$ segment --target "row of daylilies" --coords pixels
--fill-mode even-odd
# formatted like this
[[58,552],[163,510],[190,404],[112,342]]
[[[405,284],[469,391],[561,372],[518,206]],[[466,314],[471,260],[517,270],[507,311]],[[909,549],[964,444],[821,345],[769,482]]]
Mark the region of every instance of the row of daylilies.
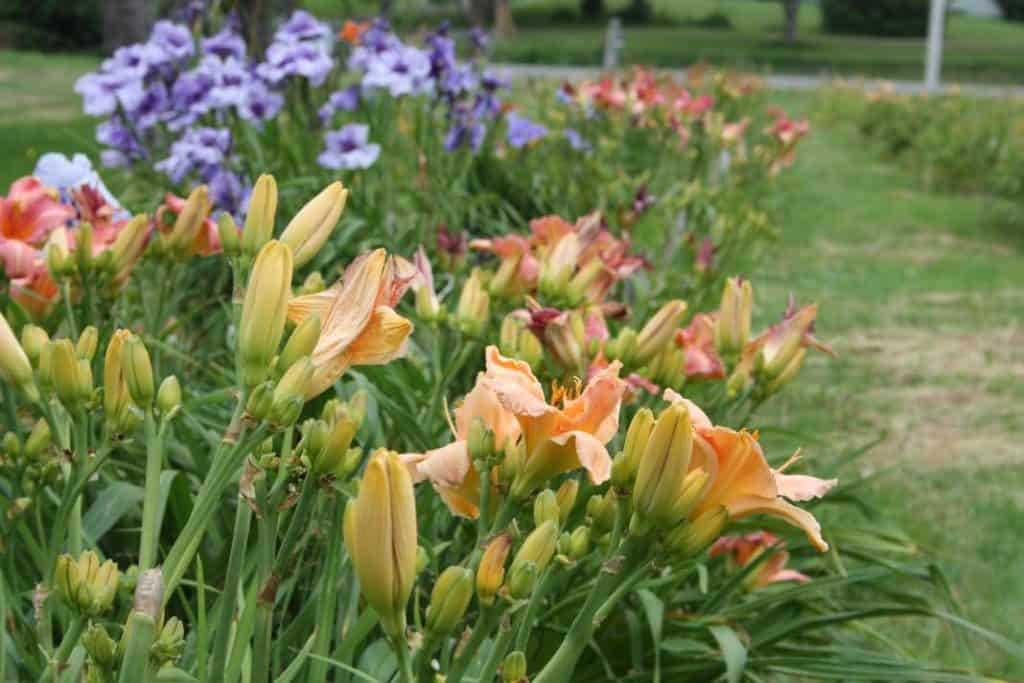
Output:
[[[801,529],[814,549],[828,549],[816,519],[797,504],[823,496],[836,482],[771,468],[754,433],[716,424],[712,417],[747,421],[755,407],[795,377],[809,347],[829,350],[812,336],[815,307],[789,308],[781,321],[756,336],[751,333],[752,284],[738,277],[727,281],[718,311],[688,315],[686,302],[669,298],[634,326],[623,291],[651,266],[595,212],[572,222],[553,215],[531,221],[528,233],[470,240],[442,231],[433,262],[423,247],[409,260],[377,248],[356,258],[330,287],[315,273],[294,288],[298,273],[329,242],[349,195],[340,182],[329,185],[278,231],[277,183],[265,174],[254,185],[243,228],[227,212],[213,223],[204,185],[182,200],[169,196],[154,218],[127,215],[94,179],[52,188],[36,177],[19,180],[0,206],[1,247],[14,316],[0,318],[0,370],[7,427],[0,464],[7,547],[0,610],[12,610],[13,655],[0,655],[18,679],[112,681],[183,680],[316,681],[396,676],[403,681],[447,680],[567,682],[601,621],[645,578],[685,574],[711,548],[738,567],[764,562],[747,580],[750,588],[808,577],[786,569],[782,541],[770,534],[721,536],[732,523],[756,515],[772,515]],[[166,304],[183,300],[147,275],[175,282],[206,253],[231,266],[234,295],[220,307],[215,276],[184,295],[211,300],[204,316],[222,317],[227,349],[200,317]],[[114,543],[92,514],[97,484],[138,481],[140,527]],[[569,590],[564,637],[551,648],[540,613]],[[410,405],[427,421],[450,420],[451,438],[417,422]],[[224,511],[235,518],[226,535],[221,531]],[[408,288],[416,290],[413,305],[401,303]],[[390,395],[395,382],[412,397]]]

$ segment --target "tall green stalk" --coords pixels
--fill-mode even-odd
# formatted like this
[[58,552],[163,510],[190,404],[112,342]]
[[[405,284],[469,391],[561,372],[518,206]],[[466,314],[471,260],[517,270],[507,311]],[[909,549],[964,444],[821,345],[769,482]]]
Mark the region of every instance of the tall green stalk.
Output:
[[327,549],[326,563],[322,577],[316,621],[316,636],[312,652],[315,657],[312,662],[307,683],[323,683],[326,679],[328,662],[324,659],[328,656],[330,645],[334,632],[334,622],[337,611],[338,577],[342,562],[342,532],[344,501],[340,494],[335,493],[328,506],[330,522],[326,545]]
[[139,571],[144,571],[155,566],[161,521],[159,517],[160,507],[160,477],[163,465],[163,440],[161,431],[157,429],[152,411],[147,411],[144,421],[147,454],[145,476],[142,529],[140,538]]

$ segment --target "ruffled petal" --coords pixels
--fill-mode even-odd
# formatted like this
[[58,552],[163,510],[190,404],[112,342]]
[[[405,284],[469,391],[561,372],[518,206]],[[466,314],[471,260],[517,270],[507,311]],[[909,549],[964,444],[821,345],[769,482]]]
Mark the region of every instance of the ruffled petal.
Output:
[[730,519],[739,519],[756,514],[765,514],[779,518],[803,530],[807,536],[808,540],[821,552],[827,551],[829,547],[822,537],[820,524],[810,512],[795,506],[779,498],[769,499],[757,496],[748,495],[735,498],[728,502],[727,506]]

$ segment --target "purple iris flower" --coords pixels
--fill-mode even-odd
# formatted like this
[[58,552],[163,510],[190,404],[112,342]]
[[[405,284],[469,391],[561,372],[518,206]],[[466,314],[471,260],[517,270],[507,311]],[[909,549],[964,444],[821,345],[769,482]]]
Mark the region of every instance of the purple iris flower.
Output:
[[472,45],[476,50],[482,52],[486,50],[490,42],[490,38],[487,31],[475,25],[469,32],[469,38]]
[[169,106],[169,97],[167,88],[163,83],[157,82],[151,85],[142,92],[140,97],[134,102],[131,108],[126,107],[128,116],[138,130],[147,130],[161,122]]
[[231,146],[231,132],[227,129],[202,127],[187,130],[183,137],[172,144],[169,157],[155,164],[155,168],[166,175],[175,183],[181,182],[190,172],[220,166],[226,159]]
[[588,141],[574,128],[566,128],[563,132],[564,136],[569,143],[570,147],[575,150],[587,153],[591,152],[593,148],[592,144]]
[[210,167],[210,172],[204,178],[208,185],[211,199],[214,205],[228,212],[237,219],[241,217],[242,209],[247,203],[251,189],[246,186],[238,174],[223,167]]
[[325,149],[318,157],[318,162],[324,167],[337,170],[344,169],[366,169],[373,165],[378,159],[380,152],[380,144],[368,143],[369,126],[364,124],[348,124],[339,130],[330,132],[325,137]]
[[211,37],[202,39],[201,44],[203,54],[212,55],[225,59],[232,58],[245,62],[247,47],[244,39],[238,34],[226,28]]
[[111,167],[124,167],[146,156],[134,133],[116,116],[98,125],[96,131],[96,138],[98,142],[108,148],[101,153],[101,158],[103,165]]
[[479,80],[475,71],[471,65],[465,64],[454,66],[445,73],[440,80],[440,89],[442,93],[451,96],[457,96],[463,93],[468,93],[476,89],[479,84]]
[[164,20],[156,22],[154,26],[147,45],[157,50],[158,58],[151,63],[155,65],[185,61],[194,55],[195,47],[192,34],[188,27],[168,21]]
[[282,24],[275,35],[275,41],[284,41],[288,40],[297,42],[306,41],[329,41],[332,36],[330,26],[317,20],[312,14],[302,10],[296,10],[283,25]]
[[124,95],[130,96],[129,89],[141,89],[141,78],[129,71],[109,73],[88,73],[79,78],[74,87],[75,91],[83,97],[83,105],[85,113],[92,116],[109,116],[115,112]]
[[323,125],[327,125],[336,113],[340,111],[350,112],[354,111],[358,108],[361,97],[361,89],[359,85],[353,85],[342,90],[332,93],[325,104],[321,107],[318,113],[320,120]]
[[544,126],[536,123],[514,112],[510,112],[507,117],[508,130],[507,135],[507,139],[510,146],[517,149],[528,145],[541,139],[547,135],[548,129]]
[[324,45],[307,42],[274,41],[267,50],[265,62],[257,66],[257,74],[270,83],[276,85],[281,83],[290,76],[301,76],[309,80],[312,86],[322,85],[333,68],[334,62],[328,50]]
[[259,79],[253,79],[248,87],[244,101],[238,109],[240,117],[249,121],[261,121],[273,118],[280,110],[284,103],[284,96],[267,88]]
[[367,72],[362,81],[364,88],[372,89],[376,88],[387,89],[393,97],[422,94],[429,92],[434,84],[430,77],[431,67],[429,58],[425,52],[417,48],[404,46],[397,49],[381,53],[369,62]]
[[470,121],[468,122],[456,121],[450,128],[446,135],[444,146],[447,151],[451,152],[463,147],[470,149],[475,152],[481,147],[486,132],[486,128],[484,124],[478,121]]

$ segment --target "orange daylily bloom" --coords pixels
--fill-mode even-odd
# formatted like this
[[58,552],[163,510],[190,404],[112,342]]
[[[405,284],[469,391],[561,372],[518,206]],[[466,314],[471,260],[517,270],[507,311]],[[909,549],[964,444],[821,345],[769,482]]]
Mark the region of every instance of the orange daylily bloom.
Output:
[[359,256],[347,269],[341,280],[328,290],[291,299],[288,305],[288,319],[297,325],[311,315],[317,315],[322,322],[322,330],[311,357],[315,370],[307,396],[311,398],[323,392],[342,376],[349,366],[384,364],[402,355],[414,325],[392,308],[400,299],[415,276],[415,267],[403,259],[388,256],[385,250],[379,249]]
[[702,468],[710,475],[708,487],[703,497],[691,513],[691,519],[708,510],[725,507],[731,521],[755,514],[767,514],[778,517],[802,529],[815,547],[822,551],[828,550],[828,545],[821,536],[820,525],[812,514],[786,501],[805,501],[824,496],[838,481],[834,479],[826,480],[804,475],[787,475],[770,467],[754,434],[713,425],[707,416],[700,408],[670,389],[666,389],[664,399],[673,402],[683,401],[689,410],[695,434],[693,454],[689,469]]
[[736,569],[742,569],[757,559],[765,552],[774,547],[779,548],[746,579],[745,584],[750,588],[761,588],[771,583],[789,581],[806,582],[811,579],[801,572],[785,568],[789,558],[789,553],[783,549],[785,545],[781,539],[767,532],[757,532],[740,536],[725,536],[718,539],[709,550],[710,557],[725,556]]
[[610,477],[611,460],[605,445],[617,433],[619,413],[625,385],[618,375],[622,364],[614,362],[591,379],[577,396],[557,387],[549,403],[545,397],[543,389],[526,362],[503,357],[495,346],[487,348],[487,370],[483,383],[495,393],[501,405],[516,417],[522,433],[517,476],[512,486],[513,495],[524,496],[553,476],[582,467],[587,470],[592,482],[601,484]]
[[453,513],[462,517],[475,518],[479,515],[480,487],[480,475],[470,458],[468,442],[470,428],[476,418],[480,418],[486,427],[494,433],[496,447],[500,452],[507,445],[515,444],[520,435],[520,428],[515,416],[502,406],[496,394],[484,381],[485,373],[479,373],[475,386],[453,412],[455,418],[453,428],[455,441],[445,446],[420,454],[410,453],[401,455],[409,470],[415,484],[428,479]]
[[362,35],[369,26],[369,22],[359,22],[346,19],[340,32],[340,37],[346,42],[354,46],[359,44]]

